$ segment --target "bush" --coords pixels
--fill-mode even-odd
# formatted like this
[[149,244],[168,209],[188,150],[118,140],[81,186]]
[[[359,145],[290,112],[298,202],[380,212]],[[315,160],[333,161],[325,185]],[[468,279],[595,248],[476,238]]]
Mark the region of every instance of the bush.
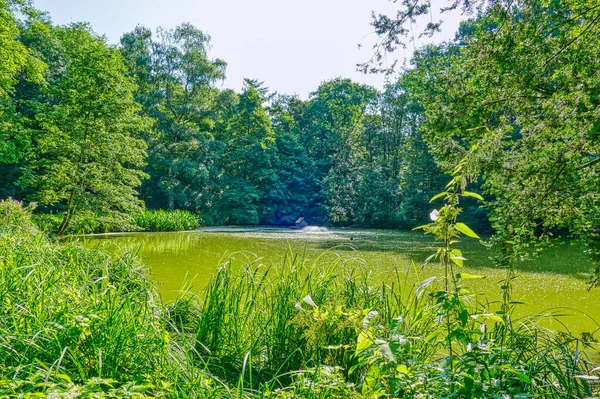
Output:
[[[66,233],[72,235],[105,233],[112,232],[124,232],[147,231],[155,232],[164,231],[178,231],[193,230],[199,227],[201,223],[201,219],[196,215],[188,211],[180,210],[169,211],[165,210],[146,210],[142,213],[131,215],[117,213],[109,215],[87,212],[74,215],[67,229]],[[39,229],[45,232],[53,233],[57,231],[62,221],[63,216],[59,214],[33,214],[33,220]]]
[[[94,234],[112,232],[124,232],[139,231],[142,229],[136,225],[134,218],[128,215],[115,213],[111,215],[94,214],[88,211],[83,213],[78,213],[73,216],[65,234],[73,235],[90,234]],[[36,214],[33,214],[33,220],[40,230],[50,233],[57,232],[64,216],[58,214]]]

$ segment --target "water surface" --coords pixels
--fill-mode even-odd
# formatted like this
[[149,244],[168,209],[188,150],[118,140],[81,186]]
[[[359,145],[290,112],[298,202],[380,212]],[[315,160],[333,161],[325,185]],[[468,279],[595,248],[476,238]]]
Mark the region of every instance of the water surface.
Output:
[[[220,265],[229,260],[236,267],[242,267],[250,263],[277,266],[285,257],[296,256],[310,263],[320,257],[319,262],[344,262],[350,267],[358,267],[370,271],[383,281],[389,280],[394,269],[398,269],[410,284],[435,276],[443,276],[443,270],[440,264],[430,264],[421,269],[421,264],[437,247],[432,239],[417,232],[378,230],[320,229],[296,230],[264,227],[225,227],[221,228],[204,228],[194,232],[110,234],[86,238],[88,245],[104,246],[111,251],[120,251],[126,248],[137,248],[143,262],[150,267],[152,277],[158,282],[162,296],[167,301],[175,299],[187,281],[195,291],[201,290]],[[599,327],[593,319],[600,320],[600,289],[588,291],[586,283],[587,273],[591,267],[580,247],[563,243],[545,251],[540,258],[519,264],[513,300],[523,302],[516,315],[537,314],[543,312],[550,314],[563,314],[558,321],[551,318],[542,323],[552,328],[567,328],[576,333],[595,331]],[[492,252],[477,241],[470,239],[459,244],[466,258],[464,272],[487,276],[482,280],[469,280],[467,285],[482,301],[491,302],[490,308],[496,309],[494,302],[501,301],[499,283],[505,276],[505,270],[492,267]]]

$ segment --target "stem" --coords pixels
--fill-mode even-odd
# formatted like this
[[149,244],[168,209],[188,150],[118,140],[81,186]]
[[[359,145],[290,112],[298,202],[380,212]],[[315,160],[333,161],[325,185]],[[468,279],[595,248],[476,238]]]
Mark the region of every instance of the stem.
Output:
[[74,187],[71,191],[68,202],[67,203],[67,209],[65,213],[65,215],[57,232],[57,236],[60,237],[64,234],[69,224],[74,211],[73,203],[74,203],[75,190]]
[[[445,287],[446,303],[449,299],[449,280],[448,276],[449,268],[449,252],[450,248],[448,231],[446,229],[444,240],[445,249],[443,258],[445,271]],[[451,325],[450,312],[448,311],[446,315],[447,320],[448,346],[450,356],[453,356],[453,349],[451,335]]]

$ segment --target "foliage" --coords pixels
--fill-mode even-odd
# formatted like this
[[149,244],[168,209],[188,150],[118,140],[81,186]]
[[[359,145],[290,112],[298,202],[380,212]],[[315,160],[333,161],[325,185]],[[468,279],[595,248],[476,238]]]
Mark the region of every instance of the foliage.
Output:
[[[107,214],[97,214],[89,212],[84,212],[74,216],[65,234],[74,235],[100,233],[119,232],[150,231],[154,232],[165,231],[183,231],[196,229],[202,222],[200,217],[188,211],[178,210],[171,211],[163,210],[146,210],[141,213],[111,215]],[[49,233],[57,232],[62,220],[62,215],[43,213],[34,213],[32,217],[33,221],[41,231]]]
[[52,27],[49,38],[35,37],[35,29],[30,34],[32,48],[36,48],[50,62],[47,85],[37,88],[37,94],[23,103],[31,114],[30,127],[35,134],[25,174],[21,177],[21,183],[35,191],[29,197],[38,200],[41,204],[61,211],[64,217],[57,231],[58,236],[64,234],[73,216],[79,212],[124,213],[140,209],[143,205],[137,198],[136,188],[145,175],[140,169],[145,161],[145,142],[135,137],[136,133],[145,126],[145,119],[139,115],[139,106],[134,102],[133,95],[134,86],[126,76],[126,70],[119,52],[113,48],[109,48],[102,39],[93,35],[85,25],[75,25],[68,27]]
[[[56,232],[113,230],[108,223],[78,221],[74,229],[68,225],[92,213],[124,221],[127,214],[142,212],[140,199],[151,209],[182,209],[201,214],[212,224],[269,224],[292,225],[300,216],[312,224],[360,225],[378,227],[413,227],[423,221],[428,211],[424,198],[440,188],[440,173],[428,153],[418,128],[422,110],[403,81],[390,86],[384,93],[344,78],[323,82],[307,100],[273,94],[256,81],[247,79],[242,93],[216,88],[225,75],[225,61],[209,57],[210,36],[188,23],[171,30],[159,29],[154,33],[141,26],[122,36],[119,48],[122,58],[85,24],[56,28],[48,17],[11,1],[5,12],[15,33],[13,47],[20,51],[14,65],[9,96],[4,99],[9,114],[3,119],[7,161],[1,164],[0,196],[39,201],[42,212],[65,215]],[[24,73],[26,59],[33,65],[31,74]],[[45,225],[56,219],[48,215]],[[125,226],[120,222],[114,227],[123,230]],[[44,80],[39,78],[45,64]]]
[[[313,265],[291,256],[282,265],[271,268],[257,264],[233,273],[229,263],[223,266],[202,295],[186,294],[166,308],[159,303],[155,286],[146,278],[145,270],[130,253],[115,258],[73,242],[62,245],[49,241],[31,226],[28,212],[17,201],[0,202],[3,226],[15,226],[0,234],[0,298],[3,304],[0,322],[0,343],[5,350],[0,355],[0,391],[1,395],[77,394],[93,397],[151,396],[155,397],[330,398],[395,396],[400,397],[492,397],[523,394],[545,397],[592,396],[588,371],[593,368],[577,350],[578,340],[566,333],[558,333],[538,327],[534,318],[522,320],[507,330],[502,317],[472,298],[463,285],[455,290],[434,291],[432,278],[412,288],[400,275],[386,284],[376,283],[367,269],[348,269],[342,259],[329,264],[318,258]],[[452,355],[447,354],[449,338],[452,342]],[[455,299],[443,298],[450,293]]]
[[0,355],[0,395],[33,395],[54,392],[87,392],[98,397],[104,395],[121,396],[138,395],[153,396],[169,390],[176,377],[168,376],[169,370],[176,373],[178,365],[165,362],[172,356],[175,362],[181,361],[181,353],[171,346],[157,299],[156,290],[146,277],[144,268],[129,253],[118,257],[110,257],[96,250],[87,249],[75,241],[61,246],[51,242],[37,232],[29,220],[29,213],[16,202],[0,202],[4,230],[9,225],[9,232],[0,235],[0,298],[2,302],[0,328],[0,345],[4,348]]
[[221,183],[223,188],[223,192],[217,206],[218,212],[227,224],[258,224],[265,213],[264,206],[276,181],[274,166],[276,162],[276,156],[275,138],[269,117],[263,105],[266,100],[265,95],[266,91],[259,82],[247,79],[232,118],[229,123],[227,131],[223,132],[223,139],[226,144],[220,165],[224,176]]
[[152,208],[161,207],[169,209],[180,208],[196,211],[205,208],[210,198],[205,190],[213,175],[214,149],[213,130],[216,123],[216,104],[219,92],[213,86],[224,77],[225,63],[221,60],[207,58],[211,37],[189,24],[183,24],[172,30],[159,29],[155,39],[147,28],[139,26],[132,32],[124,35],[121,40],[122,51],[131,74],[138,85],[136,98],[143,106],[145,113],[156,120],[156,132],[144,131],[149,147],[148,171],[150,178],[143,187],[142,197]]
[[[477,14],[475,19],[464,22],[452,42],[419,50],[413,62],[415,68],[407,73],[420,82],[415,91],[424,109],[421,127],[424,137],[438,164],[449,172],[465,154],[471,152],[472,176],[481,178],[483,192],[489,196],[490,220],[507,259],[534,253],[550,236],[568,234],[587,242],[597,262],[595,230],[599,224],[597,187],[599,98],[598,73],[599,20],[598,1],[573,1],[551,2],[527,1],[486,3],[477,1],[447,2],[450,8],[462,6],[469,12]],[[412,19],[428,13],[432,6],[432,2],[423,2],[422,7],[411,8],[408,2],[402,2],[396,17],[377,16],[373,22],[382,40],[380,51],[385,52],[401,44],[408,34],[407,25]],[[435,24],[426,28],[432,32],[439,27]]]
[[[80,212],[72,218],[64,234],[69,235],[75,235],[101,233],[139,231],[143,228],[136,224],[135,218],[127,214],[100,214],[89,212]],[[53,235],[60,227],[63,219],[63,215],[44,213],[34,213],[32,216],[33,221],[40,230]]]
[[26,46],[17,39],[21,32],[21,27],[15,16],[15,12],[32,13],[27,3],[11,0],[1,0],[0,5],[0,164],[13,164],[22,159],[30,144],[26,137],[21,132],[22,127],[13,103],[9,100],[14,91],[20,75],[31,81],[36,82],[43,82],[42,73],[46,65],[36,55],[34,51]]

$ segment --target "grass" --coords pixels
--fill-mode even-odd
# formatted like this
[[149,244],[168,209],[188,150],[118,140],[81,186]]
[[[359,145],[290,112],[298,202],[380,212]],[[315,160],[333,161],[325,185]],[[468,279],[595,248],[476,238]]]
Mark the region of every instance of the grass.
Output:
[[182,210],[174,210],[170,211],[164,210],[145,210],[143,213],[132,215],[136,225],[140,227],[144,231],[156,232],[165,231],[179,231],[194,230],[200,226],[202,221],[198,216],[188,211]]
[[[399,274],[378,285],[360,267],[348,268],[343,259],[306,261],[290,254],[277,268],[248,263],[240,272],[232,272],[232,264],[224,263],[202,294],[185,293],[171,305],[162,304],[155,285],[146,277],[146,270],[131,252],[114,257],[74,242],[59,244],[50,240],[35,229],[28,211],[15,201],[0,201],[0,397],[121,397],[234,398],[475,397],[509,397],[580,398],[594,396],[594,367],[580,351],[584,343],[572,336],[539,327],[533,317],[505,325],[493,310],[478,302],[462,286],[457,295],[431,290],[431,280],[414,287]],[[448,351],[447,342],[452,341],[452,355]]]
[[[197,215],[191,212],[183,210],[144,210],[144,212],[130,215],[123,214],[101,215],[87,212],[76,214],[73,218],[67,230],[67,234],[73,235],[116,232],[125,232],[146,231],[150,232],[169,231],[178,231],[193,230],[197,228],[201,225],[201,218]],[[56,232],[62,221],[63,216],[59,214],[45,214],[37,213],[33,215],[33,220],[40,230],[47,232]]]

